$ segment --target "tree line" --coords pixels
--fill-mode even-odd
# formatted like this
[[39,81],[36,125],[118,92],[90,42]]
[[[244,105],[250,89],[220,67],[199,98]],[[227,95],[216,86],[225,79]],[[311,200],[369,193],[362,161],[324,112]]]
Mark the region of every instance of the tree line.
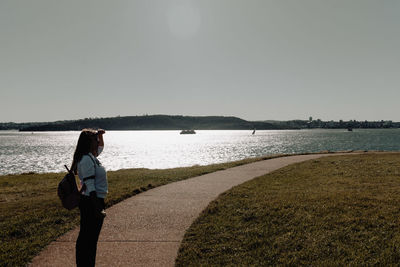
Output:
[[183,116],[177,115],[173,116],[167,115],[145,115],[141,116],[133,116],[102,118],[88,118],[77,120],[71,120],[48,122],[12,123],[0,123],[0,130],[40,131],[78,131],[84,128],[102,128],[110,130],[189,130],[248,130],[256,129],[260,130],[277,129],[307,129],[324,128],[328,129],[363,128],[400,128],[400,122],[384,121],[359,121],[353,120],[345,121],[341,120],[337,121],[323,121],[319,119],[313,120],[310,116],[309,120],[270,121],[248,121],[235,117],[213,116]]

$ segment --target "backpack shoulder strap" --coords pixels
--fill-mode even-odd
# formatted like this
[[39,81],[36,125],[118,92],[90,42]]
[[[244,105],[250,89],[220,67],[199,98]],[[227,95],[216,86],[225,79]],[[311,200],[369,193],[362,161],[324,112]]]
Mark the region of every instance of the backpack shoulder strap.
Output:
[[89,154],[87,155],[90,157],[96,167],[97,164],[95,160],[93,155]]

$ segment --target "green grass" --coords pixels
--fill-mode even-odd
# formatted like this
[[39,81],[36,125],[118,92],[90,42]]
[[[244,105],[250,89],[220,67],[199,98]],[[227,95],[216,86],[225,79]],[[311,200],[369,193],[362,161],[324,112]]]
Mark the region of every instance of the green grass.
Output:
[[[52,173],[48,174],[33,174],[0,176],[0,266],[24,266],[47,245],[58,237],[79,224],[79,210],[68,211],[63,209],[57,195],[57,186],[64,174]],[[108,207],[136,194],[157,186],[212,172],[268,158],[267,157],[250,159],[228,163],[161,170],[137,169],[130,169],[108,172],[109,186],[109,194],[106,201]]]
[[398,265],[400,261],[400,153],[387,153],[328,157],[292,165],[255,179],[238,186],[223,194],[203,211],[186,233],[176,261],[176,266],[254,266],[297,265],[328,266]]

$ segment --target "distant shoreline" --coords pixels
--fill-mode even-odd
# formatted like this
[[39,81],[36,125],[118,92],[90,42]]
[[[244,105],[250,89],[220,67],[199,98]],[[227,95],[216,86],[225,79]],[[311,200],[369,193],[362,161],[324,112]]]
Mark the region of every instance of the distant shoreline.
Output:
[[77,120],[72,120],[49,122],[7,123],[0,123],[0,130],[39,131],[79,131],[84,128],[103,128],[109,130],[255,130],[285,130],[308,129],[359,129],[394,128],[400,128],[400,122],[386,121],[358,121],[354,120],[346,121],[323,121],[319,119],[315,120],[311,118],[307,120],[300,120],[278,121],[274,120],[254,121],[249,121],[241,119],[237,117],[213,116],[192,116],[170,115],[145,115],[143,116],[133,116],[100,118],[88,118]]
[[[261,131],[275,131],[279,130],[284,131],[293,131],[297,130],[301,131],[314,130],[338,130],[347,131],[347,128],[287,128],[283,129],[257,129],[256,132]],[[51,131],[53,130],[43,131],[28,131],[16,129],[0,129],[0,133],[27,133],[32,132],[30,133],[51,132],[79,132],[82,130],[57,130]],[[122,131],[120,132],[129,131],[135,131],[139,132],[143,131],[143,132],[147,131],[151,132],[152,131],[164,131],[168,132],[168,131],[172,132],[173,131],[179,132],[182,130],[178,129],[132,129],[134,130],[124,129],[120,130],[116,129],[110,129],[112,130],[105,129],[108,131]],[[254,130],[244,129],[196,129],[196,131],[248,131],[250,132]],[[400,129],[400,128],[355,128],[354,131],[361,130],[391,130]]]

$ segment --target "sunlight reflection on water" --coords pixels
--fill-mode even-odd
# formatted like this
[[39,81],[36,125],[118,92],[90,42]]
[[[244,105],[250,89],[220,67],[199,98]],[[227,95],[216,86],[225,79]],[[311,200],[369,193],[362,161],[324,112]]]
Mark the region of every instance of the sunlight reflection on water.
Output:
[[[178,131],[108,131],[104,137],[105,141],[105,150],[99,158],[108,171],[126,168],[167,168],[218,163],[271,154],[288,153],[315,152],[326,150],[336,151],[341,150],[400,150],[400,129],[391,129],[355,130],[351,133],[344,130],[318,130],[295,130],[257,131],[255,135],[251,135],[251,131],[199,131],[193,135],[180,135]],[[37,132],[33,133],[6,131],[0,131],[0,174],[31,172],[53,172],[64,171],[64,164],[70,165],[77,140],[80,132]]]

